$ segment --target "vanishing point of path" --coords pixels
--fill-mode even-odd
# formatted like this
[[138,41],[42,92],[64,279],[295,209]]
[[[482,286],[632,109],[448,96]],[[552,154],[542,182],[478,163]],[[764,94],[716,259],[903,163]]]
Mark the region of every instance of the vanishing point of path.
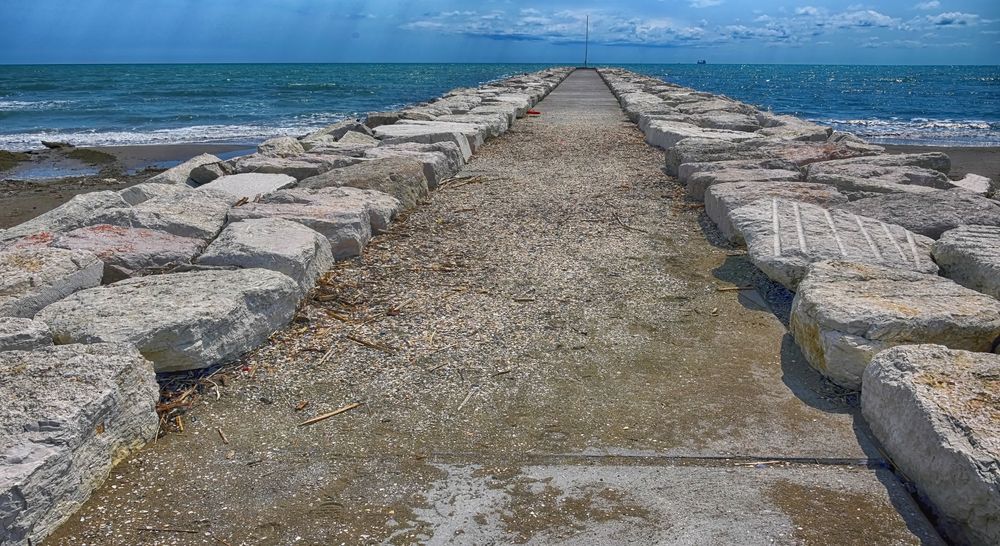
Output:
[[[509,133],[485,145],[457,179],[445,185],[369,247],[362,258],[339,264],[296,322],[238,365],[213,376],[177,430],[120,465],[82,510],[51,539],[50,544],[557,544],[761,544],[856,544],[933,543],[937,540],[895,477],[883,465],[855,408],[809,369],[775,315],[756,304],[754,292],[718,289],[749,284],[752,270],[741,253],[711,246],[699,224],[700,211],[660,169],[664,153],[645,144],[596,72],[577,70],[537,107],[542,117],[520,120]],[[309,426],[296,426],[308,418],[357,402],[364,405]]]

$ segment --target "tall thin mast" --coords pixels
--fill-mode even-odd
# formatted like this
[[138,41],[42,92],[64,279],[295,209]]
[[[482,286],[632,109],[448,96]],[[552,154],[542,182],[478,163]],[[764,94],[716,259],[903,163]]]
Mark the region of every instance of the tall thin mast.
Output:
[[585,51],[585,58],[584,67],[588,66],[589,48],[589,13],[586,17],[586,28]]

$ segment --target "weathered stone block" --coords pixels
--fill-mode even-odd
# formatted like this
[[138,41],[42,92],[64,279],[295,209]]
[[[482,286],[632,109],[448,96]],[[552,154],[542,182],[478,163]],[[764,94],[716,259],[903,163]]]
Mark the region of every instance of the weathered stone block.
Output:
[[224,192],[240,199],[256,199],[261,196],[295,185],[296,181],[294,177],[283,174],[272,174],[248,173],[223,176],[203,186],[198,190],[209,189]]
[[351,166],[333,170],[323,174],[303,180],[299,183],[299,187],[309,189],[319,189],[335,187],[350,187],[380,191],[396,198],[407,208],[415,207],[418,200],[429,193],[423,164],[420,160],[410,157],[391,157],[389,158],[368,160]]
[[328,239],[314,230],[296,222],[278,218],[263,218],[241,221],[228,225],[197,260],[198,264],[213,266],[231,266],[243,268],[262,268],[280,272],[295,280],[304,294],[313,288],[317,279],[333,265],[334,259]]
[[118,281],[125,278],[166,269],[177,265],[188,264],[204,248],[206,240],[177,236],[161,231],[142,228],[132,228],[101,224],[74,230],[57,238],[52,244],[53,247],[92,252],[104,263],[104,269],[102,282],[106,284]]
[[1000,227],[990,226],[967,225],[945,232],[932,248],[933,256],[945,276],[964,286],[1000,299]]
[[219,162],[219,158],[210,154],[202,154],[193,158],[148,179],[148,183],[172,184],[179,185],[186,185],[189,181],[191,173],[196,168],[206,165]]
[[38,544],[76,511],[107,477],[112,467],[155,437],[159,421],[154,409],[160,393],[151,365],[131,346],[115,344],[57,346],[0,353],[0,400],[4,401],[0,414],[0,544],[15,546]]
[[707,189],[714,185],[737,182],[793,182],[802,181],[803,177],[798,170],[765,169],[734,169],[730,170],[710,170],[692,174],[687,181],[687,191],[689,196],[698,200],[703,200]]
[[9,351],[29,351],[39,348],[53,345],[51,330],[43,323],[26,318],[10,317],[0,317],[0,352]]
[[114,284],[82,291],[45,308],[35,317],[50,327],[58,344],[110,342],[132,344],[153,363],[158,372],[198,369],[230,361],[261,344],[274,332],[289,322],[294,314],[300,295],[299,286],[285,274],[263,269],[203,271],[127,279]]
[[930,255],[931,239],[908,231],[904,228],[839,210],[828,210],[816,205],[774,198],[760,200],[732,211],[728,217],[746,242],[749,255],[753,263],[772,279],[794,291],[811,263],[826,260],[843,260],[882,265],[925,273],[937,273],[937,268]]
[[827,208],[840,204],[847,203],[847,197],[831,186],[801,182],[737,182],[711,185],[705,195],[705,212],[729,241],[735,243],[742,243],[743,239],[729,217],[732,211],[762,199],[783,199],[816,205]]
[[981,225],[1000,226],[1000,203],[968,192],[956,190],[937,190],[924,193],[906,193],[886,194],[854,201],[836,208],[889,223],[900,225],[911,231],[936,239],[944,232],[963,225]]
[[939,519],[939,526],[955,544],[1000,544],[1000,394],[1000,356],[949,349],[939,345],[913,345],[893,348],[879,353],[865,370],[861,398],[862,412],[872,431],[899,470],[913,481],[919,494],[930,502]]
[[104,265],[94,254],[86,251],[43,247],[0,251],[0,316],[32,318],[42,308],[77,291],[100,285]]
[[815,263],[799,286],[791,308],[790,330],[810,365],[839,385],[853,389],[861,389],[862,375],[869,362],[878,352],[897,345],[932,343],[963,350],[991,352],[1000,340],[1000,302],[941,277],[897,269],[850,262],[835,261]]

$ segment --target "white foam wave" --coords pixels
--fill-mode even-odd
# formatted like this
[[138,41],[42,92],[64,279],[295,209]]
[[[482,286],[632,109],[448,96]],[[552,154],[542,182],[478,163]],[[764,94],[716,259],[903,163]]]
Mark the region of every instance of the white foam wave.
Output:
[[7,100],[0,100],[0,111],[33,111],[59,109],[69,104],[73,104],[75,101],[58,100],[46,101],[29,101]]
[[15,134],[0,134],[0,149],[20,151],[39,148],[41,140],[67,142],[80,146],[112,146],[160,144],[209,143],[253,143],[276,136],[299,136],[324,126],[323,124],[303,124],[292,126],[277,127],[258,125],[207,125],[142,132],[122,131],[96,132],[63,132],[49,131]]

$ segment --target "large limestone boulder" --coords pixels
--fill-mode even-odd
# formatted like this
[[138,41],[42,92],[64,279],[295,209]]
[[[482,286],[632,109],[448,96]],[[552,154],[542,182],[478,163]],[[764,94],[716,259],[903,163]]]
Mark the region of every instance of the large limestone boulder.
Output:
[[197,187],[208,183],[222,176],[231,174],[235,174],[232,167],[232,160],[230,161],[223,161],[199,165],[192,170],[189,176],[190,185]]
[[134,206],[154,198],[174,196],[192,190],[185,184],[175,184],[144,182],[118,191],[118,193],[127,204]]
[[702,100],[678,103],[674,107],[679,111],[686,114],[703,114],[711,112],[722,112],[753,113],[754,109],[748,105],[740,102],[717,96],[711,96]]
[[474,144],[470,143],[469,139],[460,128],[461,124],[448,124],[444,127],[408,124],[400,122],[390,125],[383,125],[375,128],[375,136],[380,139],[386,144],[395,144],[409,142],[425,144],[432,144],[442,142],[451,142],[457,145],[462,153],[463,161],[467,161],[472,156]]
[[967,225],[945,232],[932,248],[933,256],[945,276],[964,286],[1000,299],[1000,227],[990,226]]
[[459,123],[466,123],[478,126],[484,130],[487,138],[493,138],[501,135],[509,129],[509,121],[506,115],[498,113],[467,114],[450,114],[437,117],[437,121]]
[[231,222],[260,218],[281,218],[302,224],[320,233],[329,240],[334,257],[338,259],[359,255],[364,246],[371,238],[373,233],[384,231],[402,208],[399,200],[380,192],[349,187],[335,187],[319,191],[303,190],[283,190],[264,198],[261,202],[249,203],[231,209],[229,216]]
[[263,269],[240,269],[189,272],[127,279],[114,284],[82,291],[45,308],[35,317],[50,327],[58,344],[111,342],[132,344],[153,363],[157,372],[199,369],[231,361],[261,344],[275,331],[287,324],[293,316],[300,297],[299,286],[285,274]]
[[763,128],[758,131],[759,134],[779,138],[785,140],[820,142],[826,141],[832,135],[832,128],[806,121],[794,116],[786,115],[776,115],[766,112],[758,112],[756,118]]
[[[679,166],[676,178],[682,183],[686,184],[690,177],[698,173],[725,170],[769,170],[802,171],[797,165],[787,160],[775,159],[762,159],[758,160],[733,160],[706,162],[685,163]],[[800,177],[805,179],[804,174]]]
[[954,186],[959,189],[983,196],[989,196],[995,183],[989,178],[973,173],[969,173],[961,179],[951,181]]
[[31,220],[10,228],[0,233],[0,240],[8,241],[44,232],[55,233],[67,231],[95,223],[93,219],[114,209],[128,209],[130,205],[115,191],[99,191],[74,196],[71,200],[56,208],[40,215]]
[[835,165],[830,163],[811,164],[807,170],[807,181],[832,185],[853,199],[875,196],[886,193],[928,193],[936,189],[950,189],[954,187],[945,174],[938,171],[910,166],[885,166],[862,163],[850,163]]
[[104,264],[102,282],[106,284],[119,281],[124,278],[167,270],[174,266],[188,264],[205,246],[206,240],[173,235],[163,231],[100,224],[74,230],[58,237],[50,246],[72,250],[87,251],[96,255]]
[[389,111],[385,112],[367,112],[365,124],[373,130],[381,126],[394,124],[402,118],[401,112],[395,111]]
[[478,115],[499,114],[507,118],[508,127],[512,126],[518,116],[518,110],[513,104],[507,103],[492,103],[490,104],[482,104],[469,110],[468,114]]
[[348,119],[328,126],[308,134],[300,139],[304,142],[314,141],[328,137],[339,140],[349,133],[354,132],[369,136],[373,136],[372,130],[367,126],[359,121],[352,119]]
[[247,173],[223,176],[199,188],[200,190],[207,189],[224,192],[240,199],[253,199],[296,185],[296,179],[290,175],[280,174]]
[[458,147],[452,141],[432,144],[407,143],[381,146],[367,150],[363,156],[370,159],[381,159],[395,157],[410,157],[418,160],[422,163],[424,173],[429,189],[433,190],[443,181],[459,172],[465,163]]
[[191,172],[195,169],[201,166],[219,162],[219,158],[210,154],[202,154],[193,158],[148,179],[148,183],[168,184],[179,185],[187,185],[189,181]]
[[678,142],[686,138],[703,138],[736,142],[760,138],[752,133],[700,127],[694,124],[658,119],[649,123],[645,133],[646,143],[666,149],[673,147]]
[[28,318],[8,317],[0,317],[0,353],[7,351],[30,351],[35,349],[53,345],[52,334],[46,324]]
[[297,139],[286,136],[269,139],[263,142],[257,147],[257,153],[263,156],[272,157],[293,157],[303,154],[305,150],[301,143]]
[[58,346],[0,353],[0,400],[4,401],[0,414],[0,544],[15,546],[39,544],[62,523],[68,519],[106,479],[112,467],[155,437],[160,422],[154,409],[160,393],[151,364],[133,347],[117,344]]
[[396,126],[414,126],[437,131],[453,131],[461,133],[466,137],[472,153],[476,153],[483,144],[487,135],[487,128],[478,125],[466,123],[458,123],[439,121],[435,119],[431,121],[415,120],[403,120],[396,124]]
[[899,470],[913,481],[920,496],[930,501],[941,529],[956,544],[1000,544],[1000,391],[997,384],[1000,374],[1000,356],[949,349],[939,345],[913,345],[893,348],[879,353],[865,370],[861,398],[862,412],[872,431]]
[[211,184],[226,176],[237,174],[263,174],[292,176],[295,180],[300,180],[326,172],[330,170],[358,163],[359,159],[334,153],[327,153],[334,151],[327,148],[314,148],[310,153],[292,157],[268,157],[257,154],[246,156],[223,163],[226,174],[216,178],[210,182],[205,183],[202,187],[213,187]]
[[[827,162],[813,164],[818,169],[837,169],[848,165],[857,164],[886,167],[915,167],[937,171],[946,175],[950,172],[951,164],[949,156],[942,152],[931,152],[927,153],[897,154],[884,154],[835,160]],[[813,167],[812,165],[807,167],[807,171]]]
[[199,189],[195,191],[184,192],[174,196],[164,196],[153,198],[134,207],[108,210],[94,217],[88,225],[106,224],[124,227],[134,227],[166,232],[178,236],[206,240],[214,238],[222,228],[226,220],[227,211],[238,198],[229,193]]
[[761,127],[757,119],[753,116],[745,113],[737,112],[712,111],[702,114],[697,114],[689,117],[692,123],[702,127],[732,131],[751,132],[759,130]]
[[677,176],[680,165],[686,163],[725,161],[730,160],[754,160],[777,159],[789,161],[799,166],[817,162],[877,154],[883,151],[881,147],[851,142],[815,142],[787,141],[772,137],[759,136],[753,139],[736,142],[709,138],[689,138],[681,141],[667,151],[665,169],[670,176]]
[[689,196],[698,200],[704,200],[707,189],[714,185],[737,182],[797,182],[803,179],[801,172],[797,170],[769,169],[732,169],[728,170],[710,170],[692,174],[687,180],[687,191]]
[[296,222],[278,218],[263,218],[241,221],[228,225],[197,260],[198,264],[212,266],[268,269],[280,272],[295,280],[304,294],[313,288],[317,279],[333,266],[334,258],[328,239],[314,230]]
[[781,199],[816,205],[827,208],[846,203],[848,198],[831,186],[801,182],[736,182],[711,185],[705,195],[705,212],[729,241],[737,244],[745,242],[730,219],[730,214],[737,209],[763,199]]
[[104,265],[92,252],[43,247],[0,251],[0,316],[31,318],[44,307],[77,291],[100,285]]
[[359,157],[363,156],[365,151],[379,145],[380,141],[375,138],[359,132],[351,131],[338,140],[334,140],[332,136],[321,137],[311,141],[304,141],[303,143],[310,154],[317,154],[332,155],[350,157]]
[[911,231],[936,239],[943,233],[959,226],[972,224],[981,225],[1000,226],[1000,203],[968,192],[955,190],[938,190],[924,193],[906,193],[886,194],[854,201],[837,208],[890,223],[900,225]]
[[832,261],[815,263],[799,286],[791,308],[790,330],[810,365],[834,382],[846,388],[860,389],[864,370],[876,353],[897,345],[933,343],[957,349],[991,353],[1000,338],[1000,301],[961,286],[942,277],[898,269],[851,262]]
[[769,277],[794,291],[812,263],[825,260],[845,260],[896,267],[911,271],[934,274],[938,270],[930,255],[931,239],[911,232],[901,227],[839,210],[829,210],[817,205],[777,198],[760,200],[732,211],[729,215],[732,224],[746,242],[749,255],[753,263]]
[[319,189],[335,187],[350,187],[380,191],[396,198],[407,208],[415,207],[418,200],[428,194],[429,190],[423,164],[420,160],[410,157],[392,157],[388,158],[368,160],[351,166],[333,170],[323,174],[303,180],[299,183],[299,187],[309,189]]

